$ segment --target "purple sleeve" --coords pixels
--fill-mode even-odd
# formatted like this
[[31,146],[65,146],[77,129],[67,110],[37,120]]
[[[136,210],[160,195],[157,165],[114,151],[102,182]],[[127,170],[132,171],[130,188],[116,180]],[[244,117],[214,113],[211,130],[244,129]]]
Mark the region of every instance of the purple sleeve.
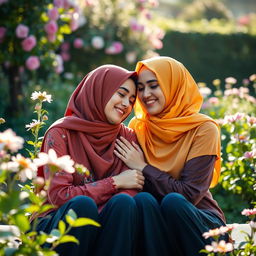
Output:
[[182,171],[179,179],[174,179],[167,173],[158,169],[158,168],[148,165],[143,169],[143,173],[145,177],[145,181],[144,190],[151,193],[158,199],[162,199],[167,194],[172,192],[176,192],[181,194],[186,197],[188,201],[189,201],[195,205],[201,200],[209,189],[212,177],[214,166],[216,156],[212,155],[206,155],[193,158],[186,163]]

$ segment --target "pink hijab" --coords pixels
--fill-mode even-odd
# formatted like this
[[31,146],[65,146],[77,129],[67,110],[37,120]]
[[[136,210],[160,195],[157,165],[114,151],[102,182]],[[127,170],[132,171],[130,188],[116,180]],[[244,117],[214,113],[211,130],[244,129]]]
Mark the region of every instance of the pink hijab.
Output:
[[[108,124],[104,111],[105,106],[115,92],[127,79],[136,77],[136,72],[132,72],[114,65],[103,65],[87,74],[80,83],[72,94],[66,109],[65,116],[52,124],[46,133],[51,129],[55,127],[64,128],[67,130],[67,137],[69,154],[76,163],[83,164],[93,175],[96,180],[115,175],[128,168],[119,158],[114,155],[115,142],[118,137],[122,136],[131,141],[136,141],[136,137],[133,131],[122,124]],[[38,169],[38,176],[44,176],[42,169]],[[44,148],[44,140],[43,142],[42,149]]]

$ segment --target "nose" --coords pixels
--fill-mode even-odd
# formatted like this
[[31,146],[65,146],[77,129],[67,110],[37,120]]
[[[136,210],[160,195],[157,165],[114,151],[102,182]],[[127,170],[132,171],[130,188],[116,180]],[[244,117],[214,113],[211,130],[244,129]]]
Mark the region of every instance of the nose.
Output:
[[129,106],[130,102],[129,103],[129,98],[125,97],[122,99],[122,105],[127,108]]
[[146,98],[150,96],[151,96],[151,91],[149,87],[147,86],[145,86],[143,93],[143,97]]

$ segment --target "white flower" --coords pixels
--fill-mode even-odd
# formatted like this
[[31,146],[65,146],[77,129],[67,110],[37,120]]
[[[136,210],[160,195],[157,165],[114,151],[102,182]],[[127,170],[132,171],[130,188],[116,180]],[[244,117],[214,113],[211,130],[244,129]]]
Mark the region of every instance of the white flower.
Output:
[[51,103],[52,99],[51,97],[52,97],[49,93],[48,95],[45,91],[43,92],[39,92],[41,91],[37,92],[36,91],[32,93],[31,98],[33,100],[37,100],[37,99],[43,102],[46,101],[50,103]]
[[71,159],[69,155],[65,155],[58,158],[56,153],[53,148],[48,151],[48,154],[43,152],[39,153],[37,159],[34,159],[34,163],[39,167],[39,166],[48,165],[46,164],[51,165],[57,167],[69,173],[73,173],[75,170],[73,166],[74,165],[74,161]]
[[28,128],[27,131],[34,128],[38,127],[41,123],[40,121],[33,119],[31,123],[25,126],[25,128]]
[[102,37],[98,36],[94,36],[92,39],[91,43],[94,48],[97,49],[102,49],[104,46],[104,39]]
[[206,245],[205,248],[207,251],[212,252],[212,251],[215,252],[228,252],[233,250],[233,245],[231,243],[227,243],[223,240],[222,239],[219,243],[215,242],[215,241],[210,244],[212,245]]
[[210,88],[206,87],[200,87],[199,90],[202,95],[204,98],[208,97],[211,93],[212,92]]
[[0,133],[0,149],[6,148],[7,149],[13,152],[16,152],[23,147],[24,140],[22,137],[16,136],[16,132],[15,134],[11,129],[8,129],[3,132]]
[[19,175],[21,181],[24,182],[28,179],[32,179],[36,177],[37,171],[37,166],[28,158],[26,158],[19,154],[17,154],[15,158],[15,156],[12,157],[12,160],[13,162],[18,164],[20,170]]

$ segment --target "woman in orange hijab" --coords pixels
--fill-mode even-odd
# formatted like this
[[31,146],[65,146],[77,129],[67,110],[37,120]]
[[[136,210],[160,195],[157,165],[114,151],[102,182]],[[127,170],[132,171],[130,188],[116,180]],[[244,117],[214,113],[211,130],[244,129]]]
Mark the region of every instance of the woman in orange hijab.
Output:
[[[138,75],[138,94],[134,109],[135,115],[129,125],[136,133],[140,145],[143,151],[134,142],[130,143],[124,137],[117,141],[115,154],[130,168],[140,170],[145,178],[144,192],[148,195],[143,195],[143,201],[140,194],[135,197],[142,216],[140,223],[144,223],[141,236],[144,240],[144,250],[146,256],[158,255],[158,243],[166,241],[166,248],[162,248],[162,255],[179,255],[192,256],[199,255],[199,251],[204,248],[206,241],[201,235],[209,230],[225,224],[225,218],[217,203],[212,197],[209,188],[217,184],[220,172],[220,134],[218,124],[209,117],[199,113],[203,99],[194,80],[188,71],[180,62],[168,57],[157,57],[138,62],[136,68]],[[151,208],[151,217],[146,211]]]
[[[137,231],[137,208],[133,197],[142,187],[144,183],[144,178],[138,170],[130,170],[119,158],[114,155],[115,141],[120,136],[124,137],[129,141],[137,141],[135,134],[132,130],[124,126],[121,122],[131,113],[136,97],[136,73],[113,65],[104,65],[90,72],[77,87],[70,98],[64,117],[58,120],[49,128],[44,137],[42,151],[47,152],[51,149],[55,149],[57,156],[69,155],[76,163],[84,165],[90,172],[90,177],[76,172],[71,174],[60,170],[53,176],[47,194],[47,203],[55,206],[46,215],[41,215],[37,227],[37,231],[43,231],[49,233],[58,226],[60,220],[65,221],[65,216],[69,209],[73,209],[79,217],[90,218],[100,223],[101,227],[86,226],[72,229],[69,234],[75,236],[80,243],[65,243],[58,246],[56,251],[62,256],[69,255],[75,255],[79,256],[86,255],[123,255],[130,256],[134,255],[135,244],[135,238]],[[38,175],[48,180],[50,174],[46,166],[38,171]]]

